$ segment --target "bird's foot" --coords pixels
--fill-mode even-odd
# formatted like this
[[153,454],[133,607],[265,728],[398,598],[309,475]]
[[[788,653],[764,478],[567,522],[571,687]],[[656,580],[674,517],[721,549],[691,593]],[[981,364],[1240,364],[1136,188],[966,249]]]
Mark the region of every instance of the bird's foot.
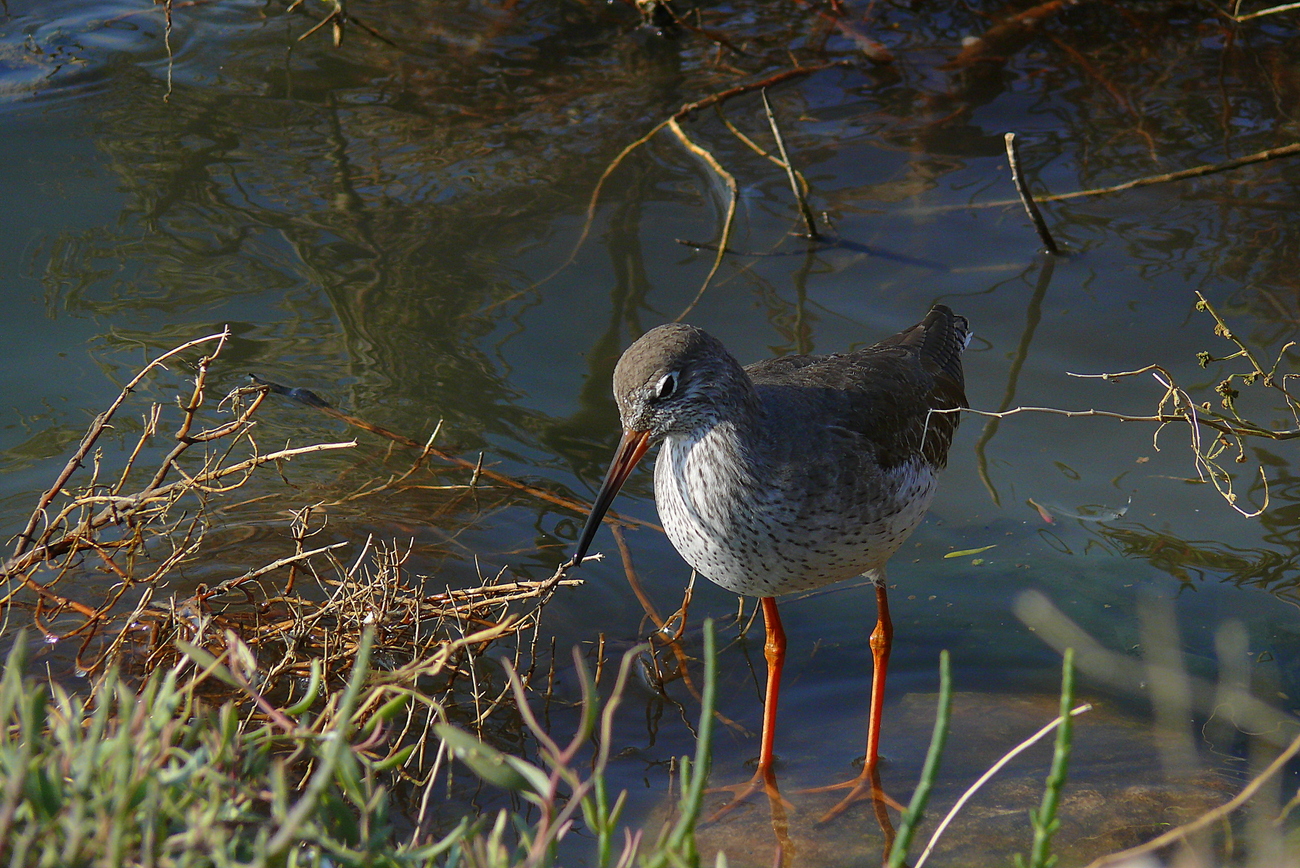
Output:
[[879,784],[878,776],[864,768],[863,772],[856,778],[839,783],[800,791],[801,794],[828,792],[843,790],[850,790],[838,803],[817,820],[818,824],[824,823],[840,815],[849,807],[859,801],[870,800],[902,812],[906,807],[885,793]]
[[711,823],[720,819],[742,804],[755,794],[761,791],[766,794],[774,810],[789,811],[793,807],[779,792],[774,774],[770,768],[765,770],[760,768],[749,782],[710,788],[705,793],[730,793],[733,797],[707,818],[706,822]]

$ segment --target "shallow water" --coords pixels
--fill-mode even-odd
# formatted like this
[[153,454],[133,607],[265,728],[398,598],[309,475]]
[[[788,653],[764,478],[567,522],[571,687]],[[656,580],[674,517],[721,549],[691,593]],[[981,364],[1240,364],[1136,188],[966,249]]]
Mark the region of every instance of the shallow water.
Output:
[[[1017,131],[1027,172],[1038,194],[1103,186],[1290,144],[1297,120],[1293,19],[1275,15],[1233,28],[1203,4],[1079,4],[992,48],[983,62],[954,64],[965,38],[984,33],[1008,11],[991,2],[940,13],[903,3],[875,3],[863,29],[895,54],[892,66],[872,66],[842,33],[801,4],[710,4],[701,14],[744,55],[695,35],[658,36],[619,4],[349,4],[349,10],[393,45],[350,26],[337,49],[325,30],[300,41],[317,12],[233,1],[176,8],[171,33],[153,4],[11,1],[0,19],[0,183],[4,198],[0,290],[4,292],[0,511],[15,532],[86,426],[146,356],[229,323],[234,336],[216,380],[226,390],[247,371],[317,392],[348,411],[421,440],[442,420],[440,442],[509,474],[589,499],[619,432],[608,380],[619,351],[644,330],[681,314],[720,337],[740,360],[864,345],[912,323],[937,301],[968,317],[977,336],[967,356],[968,397],[976,409],[1041,406],[1152,415],[1164,391],[1149,374],[1113,382],[1069,376],[1161,366],[1201,402],[1242,360],[1197,365],[1197,352],[1233,353],[1195,302],[1200,291],[1269,366],[1300,323],[1296,236],[1288,219],[1298,164],[1280,159],[1195,179],[1043,206],[1064,256],[1048,266],[1011,186],[1002,133]],[[1059,675],[1059,651],[1015,615],[1019,595],[1039,590],[1101,645],[1138,663],[1145,641],[1140,606],[1171,607],[1189,671],[1213,683],[1221,663],[1214,637],[1231,620],[1246,627],[1244,654],[1256,696],[1287,712],[1299,694],[1295,608],[1300,505],[1292,444],[1251,439],[1242,464],[1222,457],[1247,512],[1269,499],[1260,518],[1244,518],[1196,474],[1185,428],[1087,418],[1032,414],[964,420],[929,518],[890,565],[896,637],[888,701],[934,692],[939,650],[950,649],[961,692],[1052,695]],[[782,604],[790,648],[778,741],[783,784],[805,786],[843,778],[861,753],[874,605],[870,588],[852,584]],[[516,495],[471,501],[408,491],[332,515],[331,533],[358,543],[371,533],[413,545],[411,569],[445,586],[498,572],[541,579],[566,555],[583,517]],[[710,165],[662,130],[609,173],[587,227],[586,211],[597,181],[621,150],[684,104],[801,62],[855,61],[776,85],[769,93],[793,159],[841,246],[804,242],[785,174],[742,144],[708,108],[682,124],[736,179],[739,195],[732,250],[702,294],[714,255],[678,241],[717,242],[730,194]],[[649,812],[666,788],[668,760],[691,750],[697,708],[685,690],[669,691],[679,710],[638,686],[622,714],[615,786],[632,789],[631,813]],[[608,532],[595,543],[608,557],[547,608],[557,646],[634,643],[647,628]],[[283,519],[272,513],[223,532],[187,582],[231,575],[284,543]],[[754,630],[722,653],[722,712],[751,731],[760,723],[761,642]],[[690,572],[659,533],[628,533],[634,567],[661,613],[675,609]],[[388,473],[385,442],[363,436],[358,453],[294,466],[296,482],[325,497],[367,473]],[[352,437],[339,425],[281,401],[262,419],[267,442]],[[929,727],[885,729],[886,788],[909,792]],[[1202,736],[1209,705],[1187,722],[1206,770],[1236,788],[1246,739]],[[1144,689],[1085,671],[1085,697],[1146,721]],[[740,779],[757,739],[724,727],[713,779]],[[757,94],[727,100],[725,118],[767,148],[772,140]],[[1281,430],[1297,424],[1261,387],[1243,388],[1242,413]],[[633,479],[614,508],[653,521],[648,467]],[[701,581],[690,617],[730,617],[736,598]]]

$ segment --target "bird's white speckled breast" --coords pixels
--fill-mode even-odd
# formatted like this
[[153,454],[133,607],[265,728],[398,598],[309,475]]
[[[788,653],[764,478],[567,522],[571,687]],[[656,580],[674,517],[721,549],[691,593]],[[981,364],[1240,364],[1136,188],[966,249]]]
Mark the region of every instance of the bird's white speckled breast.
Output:
[[660,517],[670,541],[690,565],[708,579],[733,592],[755,596],[774,596],[802,591],[849,578],[882,566],[922,521],[937,485],[934,469],[919,458],[889,471],[878,470],[869,478],[840,480],[833,491],[818,490],[797,467],[767,467],[752,473],[736,457],[734,430],[722,423],[698,439],[668,438],[663,443],[655,468],[655,496]]

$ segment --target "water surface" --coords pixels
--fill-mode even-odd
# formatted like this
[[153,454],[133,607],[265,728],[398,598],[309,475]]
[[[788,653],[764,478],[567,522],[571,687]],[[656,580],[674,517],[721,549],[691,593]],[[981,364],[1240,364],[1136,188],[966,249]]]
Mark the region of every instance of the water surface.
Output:
[[[1294,19],[1275,16],[1234,27],[1203,4],[1077,4],[966,63],[961,47],[1009,13],[994,2],[937,12],[903,3],[848,4],[849,19],[894,53],[892,65],[871,64],[853,40],[802,4],[708,4],[700,14],[743,54],[694,34],[653,33],[623,4],[348,4],[384,41],[353,25],[336,48],[312,9],[223,1],[176,9],[170,33],[160,8],[144,2],[10,2],[0,22],[0,179],[4,197],[0,290],[4,292],[0,511],[16,531],[86,425],[147,356],[228,324],[234,335],[216,384],[230,389],[249,371],[318,393],[358,416],[422,440],[441,420],[440,444],[510,475],[585,499],[594,492],[619,432],[608,380],[619,351],[648,328],[681,315],[720,337],[740,360],[862,346],[910,324],[938,301],[968,317],[977,336],[966,359],[970,404],[985,411],[1025,405],[1152,415],[1165,391],[1149,373],[1115,382],[1069,376],[1161,366],[1199,401],[1219,402],[1212,387],[1244,362],[1197,362],[1235,351],[1195,305],[1201,292],[1270,366],[1300,322],[1296,236],[1288,220],[1298,164],[1280,159],[1202,178],[1044,206],[1064,256],[1048,267],[1009,180],[1002,134],[1017,131],[1027,171],[1039,194],[1098,187],[1291,144],[1296,126]],[[1141,604],[1171,607],[1188,668],[1213,682],[1221,664],[1215,633],[1230,620],[1245,625],[1244,660],[1260,699],[1289,712],[1300,692],[1296,679],[1297,480],[1291,443],[1249,440],[1241,463],[1222,455],[1243,509],[1269,508],[1246,519],[1197,476],[1186,427],[1026,414],[964,420],[929,518],[890,565],[896,636],[889,691],[892,713],[936,688],[938,651],[952,651],[957,689],[973,695],[1050,697],[1059,676],[1060,653],[1014,614],[1021,592],[1039,590],[1105,648],[1141,660]],[[482,574],[545,578],[566,555],[583,517],[522,495],[471,497],[406,490],[332,513],[331,534],[359,543],[372,533],[413,547],[409,568],[440,586],[471,584]],[[783,785],[796,788],[846,777],[862,746],[874,606],[871,588],[853,583],[782,604],[790,647],[778,745]],[[714,255],[678,241],[718,242],[730,193],[716,171],[665,130],[628,155],[606,178],[587,222],[595,183],[623,149],[684,104],[792,66],[854,61],[776,85],[769,95],[815,212],[842,245],[807,243],[783,172],[745,146],[710,108],[683,120],[683,129],[737,179],[739,199],[730,255],[701,295]],[[632,814],[649,812],[667,787],[669,760],[692,750],[693,698],[675,685],[668,704],[640,685],[623,714],[616,786],[632,789]],[[648,630],[610,534],[595,543],[608,557],[547,608],[557,645],[628,647]],[[271,510],[221,532],[186,582],[233,575],[285,546],[285,518]],[[318,500],[401,465],[379,438],[363,436],[357,453],[294,467],[296,481]],[[722,712],[750,731],[760,724],[761,643],[755,630],[722,654]],[[661,613],[675,609],[690,571],[659,533],[628,533],[633,566]],[[1206,728],[1207,707],[1187,721],[1202,769],[1235,790],[1244,772],[1245,738]],[[897,722],[884,733],[887,788],[908,793],[930,732]],[[352,437],[342,426],[283,401],[264,413],[267,442]],[[715,759],[715,781],[743,778],[757,738],[724,727]],[[751,92],[725,102],[724,118],[768,149],[773,145],[759,97]],[[1149,701],[1097,676],[1082,680],[1086,698],[1146,722]],[[1280,402],[1246,388],[1242,412],[1265,426],[1297,427]],[[654,521],[649,469],[632,479],[615,508]],[[690,618],[732,616],[736,598],[701,581]],[[481,808],[502,803],[485,790],[468,796]],[[872,822],[864,808],[840,829]]]

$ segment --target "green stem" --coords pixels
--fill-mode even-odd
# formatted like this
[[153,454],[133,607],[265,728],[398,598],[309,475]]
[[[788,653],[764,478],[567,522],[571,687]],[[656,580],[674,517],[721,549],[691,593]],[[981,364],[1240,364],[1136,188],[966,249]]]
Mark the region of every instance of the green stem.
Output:
[[934,728],[919,782],[907,810],[903,813],[894,843],[886,863],[887,868],[901,868],[905,863],[906,856],[937,776],[939,763],[947,738],[951,713],[952,693],[949,652],[945,649],[940,656],[940,681],[939,702]]
[[335,768],[351,748],[348,738],[351,728],[351,717],[367,674],[369,660],[374,638],[374,627],[367,627],[361,638],[349,681],[335,711],[335,721],[333,727],[322,732],[321,746],[318,751],[317,766],[303,794],[288,813],[280,827],[271,838],[264,852],[255,864],[262,866],[279,859],[297,842],[298,831],[314,812],[321,797],[333,781]]
[[1053,759],[1041,805],[1037,814],[1031,813],[1034,837],[1028,864],[1029,868],[1049,868],[1056,860],[1051,854],[1051,841],[1060,824],[1056,816],[1062,789],[1066,781],[1072,742],[1073,717],[1070,713],[1073,704],[1074,682],[1073,649],[1065,649],[1064,656],[1060,703],[1062,721],[1058,729]]
[[704,673],[696,755],[693,763],[682,760],[682,792],[679,802],[680,815],[674,827],[652,858],[646,864],[652,868],[660,868],[669,861],[684,861],[688,864],[699,864],[695,849],[694,832],[701,810],[705,785],[709,776],[711,760],[711,746],[716,689],[716,646],[714,624],[711,618],[704,621],[704,650],[703,659]]

